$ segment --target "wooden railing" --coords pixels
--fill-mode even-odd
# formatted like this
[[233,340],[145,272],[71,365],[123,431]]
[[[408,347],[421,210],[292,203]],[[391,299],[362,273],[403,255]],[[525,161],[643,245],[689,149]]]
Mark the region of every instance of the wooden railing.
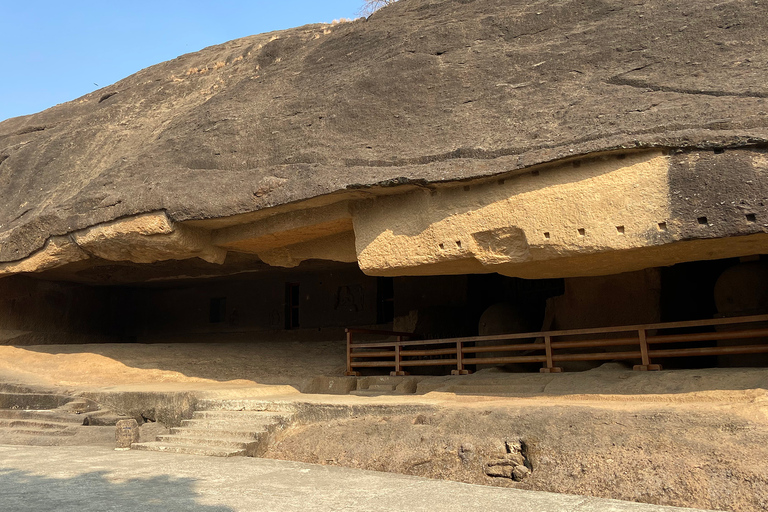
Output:
[[[768,326],[750,325],[768,322],[768,315],[600,328],[537,332],[427,340],[420,340],[412,333],[351,328],[347,330],[347,375],[359,375],[359,368],[394,368],[390,375],[405,375],[403,368],[434,366],[455,366],[451,374],[468,374],[467,365],[489,364],[542,363],[541,372],[559,372],[563,370],[556,363],[572,361],[589,361],[638,360],[640,364],[633,366],[635,370],[661,370],[661,365],[652,363],[652,359],[659,358],[768,353],[768,343],[721,346],[683,346],[690,343],[768,338]],[[355,341],[354,336],[359,334],[395,338],[391,340],[364,342]],[[738,330],[711,331],[716,327],[738,327]],[[710,328],[707,332],[674,332],[674,331]],[[670,343],[683,345],[672,348],[663,348]],[[575,340],[561,339],[579,337]]]

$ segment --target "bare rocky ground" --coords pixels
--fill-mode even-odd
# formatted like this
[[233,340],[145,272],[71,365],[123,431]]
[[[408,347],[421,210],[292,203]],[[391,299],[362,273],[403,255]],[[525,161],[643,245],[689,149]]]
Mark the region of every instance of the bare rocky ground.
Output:
[[[170,393],[183,392],[224,399],[249,398],[269,399],[346,407],[352,413],[331,419],[321,416],[292,424],[268,450],[267,457],[392,472],[481,484],[613,498],[649,503],[737,511],[763,511],[768,506],[768,369],[667,371],[656,374],[629,371],[615,366],[579,373],[552,375],[482,372],[469,377],[432,377],[421,381],[416,394],[369,396],[301,394],[296,388],[311,375],[320,373],[338,380],[340,358],[331,344],[293,344],[215,345],[72,345],[64,347],[0,347],[0,380],[57,387],[72,393]],[[146,423],[142,428],[142,441],[166,432],[162,423]],[[407,415],[402,407],[389,415],[387,406],[414,405]],[[94,432],[94,444],[107,442],[106,434]],[[278,365],[282,371],[270,375],[272,365]]]
[[[361,417],[296,427],[286,432],[284,438],[268,452],[268,457],[393,472],[472,483],[613,498],[648,503],[725,510],[760,511],[768,509],[768,428],[765,417],[749,416],[759,408],[745,404],[743,410],[716,404],[574,403],[539,400],[514,405],[498,404],[444,408],[432,414],[383,417]],[[531,474],[520,481],[503,476],[498,464],[509,464],[509,445],[521,443]]]
[[40,446],[87,446],[114,447],[115,441],[115,428],[112,426],[91,426],[74,429],[73,435],[63,436],[39,435],[20,433],[16,433],[10,430],[0,433],[0,444],[7,445]]
[[0,379],[18,381],[25,383],[76,388],[99,388],[113,386],[151,385],[154,390],[166,385],[182,384],[184,388],[214,386],[218,383],[226,383],[227,387],[240,385],[253,386],[259,384],[297,386],[313,375],[343,375],[345,346],[337,341],[300,342],[294,341],[248,343],[235,341],[215,344],[197,343],[46,345],[23,347],[0,346]]

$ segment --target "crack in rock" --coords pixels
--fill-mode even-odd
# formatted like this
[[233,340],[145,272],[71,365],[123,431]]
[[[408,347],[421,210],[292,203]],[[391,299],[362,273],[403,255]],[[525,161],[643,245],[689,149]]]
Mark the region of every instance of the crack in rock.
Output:
[[642,89],[647,89],[659,92],[670,92],[682,94],[711,96],[718,97],[733,97],[756,98],[768,98],[768,92],[751,91],[741,92],[733,92],[718,90],[705,90],[659,85],[640,79],[625,78],[620,75],[612,77],[605,82],[612,85],[627,86]]

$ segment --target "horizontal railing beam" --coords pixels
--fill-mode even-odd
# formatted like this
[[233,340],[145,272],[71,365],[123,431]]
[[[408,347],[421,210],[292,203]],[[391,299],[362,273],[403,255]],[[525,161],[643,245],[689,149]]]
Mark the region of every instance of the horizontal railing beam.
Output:
[[377,367],[395,367],[395,360],[391,361],[371,361],[357,362],[355,361],[351,362],[351,366],[356,368]]
[[437,349],[415,350],[401,350],[400,354],[404,357],[407,356],[419,356],[442,355],[456,355],[456,347],[451,348]]
[[414,360],[405,360],[401,361],[400,365],[404,367],[429,366],[457,365],[457,358],[452,359],[436,359]]
[[695,356],[752,354],[763,353],[768,353],[768,345],[748,345],[744,346],[716,347],[673,349],[649,350],[650,357],[672,357]]
[[744,339],[762,337],[768,337],[768,328],[764,329],[749,329],[733,331],[723,331],[704,333],[692,333],[669,335],[648,336],[647,340],[649,344],[657,344],[683,342],[704,341],[712,341],[734,339]]
[[552,342],[551,345],[553,349],[575,348],[591,348],[616,346],[637,345],[639,340],[637,336],[632,338],[618,338],[599,340],[562,341],[558,342]]
[[603,352],[593,353],[571,354],[553,354],[552,359],[559,362],[566,361],[583,361],[623,359],[637,359],[641,358],[641,352],[639,351],[615,352]]
[[446,340],[438,339],[436,340],[407,340],[402,341],[390,340],[385,340],[374,342],[358,343],[354,342],[350,345],[355,348],[373,348],[399,345],[403,347],[412,346],[446,345],[455,344]]
[[375,329],[353,328],[348,328],[344,331],[348,333],[370,334],[374,334],[392,336],[405,336],[409,337],[416,336],[414,333],[394,331],[380,330]]
[[462,353],[466,354],[473,353],[483,353],[505,351],[535,350],[542,350],[546,347],[544,343],[529,343],[525,344],[501,345],[490,346],[470,347],[462,347]]
[[546,355],[535,356],[516,356],[502,357],[464,358],[463,360],[464,364],[497,364],[520,363],[541,363],[546,362]]
[[380,351],[362,352],[352,351],[350,356],[354,358],[360,358],[383,357],[394,357],[397,351]]

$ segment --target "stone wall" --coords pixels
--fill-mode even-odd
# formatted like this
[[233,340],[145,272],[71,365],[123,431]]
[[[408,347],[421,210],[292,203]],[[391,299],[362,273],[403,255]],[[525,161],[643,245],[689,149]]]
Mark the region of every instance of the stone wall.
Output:
[[[200,334],[234,332],[283,331],[286,327],[285,307],[287,283],[297,284],[299,288],[299,330],[316,330],[326,328],[377,324],[377,310],[376,279],[364,275],[353,266],[331,271],[275,273],[253,278],[246,275],[240,279],[193,281],[171,287],[140,289],[137,324],[141,326],[139,340],[161,338],[167,334],[192,333]],[[216,306],[219,310],[212,319],[212,301],[219,301]]]
[[115,337],[110,325],[114,319],[111,306],[115,303],[116,297],[112,290],[105,288],[98,288],[69,283],[44,281],[22,276],[13,276],[0,280],[0,344],[26,345],[56,343],[78,343],[94,341],[113,341]]

